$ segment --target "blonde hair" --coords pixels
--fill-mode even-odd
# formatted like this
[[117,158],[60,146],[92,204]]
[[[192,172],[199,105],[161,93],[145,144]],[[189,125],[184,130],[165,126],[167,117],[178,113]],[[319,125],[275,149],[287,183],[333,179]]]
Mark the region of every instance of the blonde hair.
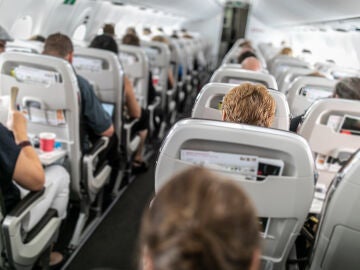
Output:
[[173,177],[159,192],[155,198],[152,205],[144,214],[140,235],[141,247],[150,258],[154,270],[203,270],[207,269],[220,270],[245,270],[250,269],[256,251],[260,249],[259,225],[253,204],[238,184],[214,174],[203,168],[196,167],[187,170]]
[[291,48],[289,47],[284,47],[280,52],[281,56],[282,55],[292,56],[293,54],[293,52]]
[[159,35],[157,35],[153,37],[152,40],[153,41],[164,43],[169,45],[169,43],[168,39],[163,36]]
[[222,108],[225,114],[225,121],[248,124],[253,125],[266,127],[270,127],[273,121],[275,113],[275,102],[273,98],[266,88],[266,87],[260,84],[244,83],[231,89],[223,98]]

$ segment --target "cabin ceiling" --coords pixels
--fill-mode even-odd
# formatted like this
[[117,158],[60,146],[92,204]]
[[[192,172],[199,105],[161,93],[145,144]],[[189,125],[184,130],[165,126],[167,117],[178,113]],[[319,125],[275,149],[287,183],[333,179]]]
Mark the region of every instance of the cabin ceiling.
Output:
[[111,1],[116,4],[117,3],[130,4],[135,5],[146,8],[150,8],[156,10],[160,10],[166,14],[167,13],[176,16],[183,17],[189,20],[199,20],[207,18],[212,17],[222,12],[223,7],[220,1],[216,0],[203,0],[199,1],[191,0],[183,0],[179,1],[165,0],[115,0]]
[[267,25],[276,26],[290,26],[323,22],[342,20],[353,18],[360,18],[360,0],[252,0],[252,15]]

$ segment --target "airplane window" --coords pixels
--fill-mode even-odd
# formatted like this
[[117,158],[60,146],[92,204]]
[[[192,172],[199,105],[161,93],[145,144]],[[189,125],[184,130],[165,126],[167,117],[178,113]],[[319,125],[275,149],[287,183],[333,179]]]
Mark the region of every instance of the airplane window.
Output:
[[75,40],[79,40],[80,41],[84,40],[86,32],[86,26],[87,25],[83,24],[79,26],[78,26],[75,31],[72,38]]
[[26,39],[30,37],[32,33],[33,21],[31,17],[29,16],[24,16],[15,21],[15,22],[10,32],[11,32],[14,38],[19,39]]

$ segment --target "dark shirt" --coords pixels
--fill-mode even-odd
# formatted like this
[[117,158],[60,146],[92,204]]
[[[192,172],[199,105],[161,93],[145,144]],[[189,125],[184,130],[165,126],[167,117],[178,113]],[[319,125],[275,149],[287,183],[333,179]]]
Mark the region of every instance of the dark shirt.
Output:
[[15,142],[12,132],[11,132],[0,123],[0,184],[1,192],[5,205],[5,209],[8,213],[20,200],[20,192],[18,188],[14,184],[12,180],[18,156],[19,156],[21,149]]
[[110,115],[104,110],[99,100],[96,96],[92,87],[88,81],[82,77],[76,74],[77,78],[81,96],[81,118],[80,122],[81,127],[82,139],[82,150],[86,152],[89,148],[89,142],[95,142],[100,136],[100,134],[107,130],[112,124],[112,120]]
[[296,133],[299,126],[301,124],[303,120],[304,114],[302,114],[300,115],[295,117],[291,119],[290,124],[290,126],[289,130]]
[[150,105],[154,102],[155,98],[157,95],[156,90],[153,84],[152,77],[152,73],[153,72],[149,71],[148,89],[148,98],[147,96],[148,101],[148,105]]

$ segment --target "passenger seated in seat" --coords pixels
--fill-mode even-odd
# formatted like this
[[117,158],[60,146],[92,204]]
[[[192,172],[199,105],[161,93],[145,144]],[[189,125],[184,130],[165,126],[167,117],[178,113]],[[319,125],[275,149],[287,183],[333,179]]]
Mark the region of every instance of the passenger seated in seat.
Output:
[[222,119],[223,121],[247,124],[252,125],[266,127],[270,127],[273,121],[275,114],[275,109],[276,105],[273,98],[266,88],[266,87],[260,84],[244,83],[233,88],[224,96],[222,104]]
[[246,70],[255,71],[257,72],[262,70],[262,66],[260,61],[257,58],[253,57],[247,57],[241,64],[241,68]]
[[281,50],[279,54],[282,55],[293,56],[293,50],[289,47],[285,47],[282,49]]
[[[356,77],[349,77],[343,79],[336,84],[334,90],[332,97],[334,98],[338,98],[354,100],[360,100],[360,78]],[[303,120],[305,113],[302,114],[291,119],[290,124],[290,131],[297,132],[298,129]]]
[[115,37],[115,30],[114,25],[110,23],[106,23],[105,25],[104,23],[103,30],[103,34],[105,34],[109,35],[113,37]]
[[[151,71],[149,71],[148,90],[148,104],[152,104],[154,101],[157,95],[155,88],[152,81],[152,75]],[[140,39],[136,36],[132,34],[125,34],[122,39],[122,43],[125,45],[135,46],[140,47]]]
[[[66,217],[66,211],[69,198],[69,175],[65,169],[58,165],[48,166],[44,171],[36,152],[30,143],[27,134],[27,125],[26,120],[23,114],[17,111],[12,111],[9,124],[10,131],[0,123],[0,178],[1,192],[4,199],[6,213],[9,213],[23,197],[31,191],[41,191],[44,187],[47,189],[45,197],[38,204],[33,207],[23,225],[23,229],[28,232],[36,226],[50,208],[55,209],[62,220]],[[50,256],[50,265],[54,265],[59,263],[63,260],[63,256],[57,252],[52,252]]]
[[[76,74],[81,97],[80,99],[81,105],[81,132],[83,132],[82,141],[82,152],[85,153],[91,149],[91,145],[97,141],[100,136],[105,136],[110,138],[109,145],[107,149],[108,152],[102,155],[109,160],[109,164],[112,168],[112,174],[111,179],[115,178],[118,172],[119,162],[119,156],[117,152],[118,138],[114,132],[114,128],[111,117],[106,112],[103,108],[100,102],[96,96],[92,87],[88,81],[82,77]],[[72,64],[73,56],[73,45],[69,37],[60,33],[55,33],[48,37],[45,42],[43,54],[63,58]]]
[[157,194],[150,208],[147,209],[143,217],[140,236],[140,241],[142,265],[141,270],[177,270],[181,269],[192,270],[252,270],[259,269],[260,259],[260,242],[259,225],[253,204],[240,186],[232,181],[211,173],[207,169],[197,167],[185,171],[173,177]]
[[251,51],[247,51],[249,50],[245,51],[244,51],[239,54],[238,59],[238,63],[241,64],[242,64],[245,59],[249,57],[257,58],[256,54],[255,54]]
[[[124,78],[125,86],[124,85],[125,95],[125,104],[127,108],[128,113],[131,118],[137,118],[138,122],[133,126],[132,133],[134,134],[138,133],[141,139],[141,141],[138,149],[133,160],[133,172],[136,173],[145,171],[148,168],[143,158],[143,152],[148,131],[149,127],[149,114],[147,110],[140,107],[136,99],[135,93],[131,82],[125,74]],[[105,35],[99,35],[94,38],[88,47],[101,49],[111,51],[118,55],[118,47],[116,42],[111,36]]]

